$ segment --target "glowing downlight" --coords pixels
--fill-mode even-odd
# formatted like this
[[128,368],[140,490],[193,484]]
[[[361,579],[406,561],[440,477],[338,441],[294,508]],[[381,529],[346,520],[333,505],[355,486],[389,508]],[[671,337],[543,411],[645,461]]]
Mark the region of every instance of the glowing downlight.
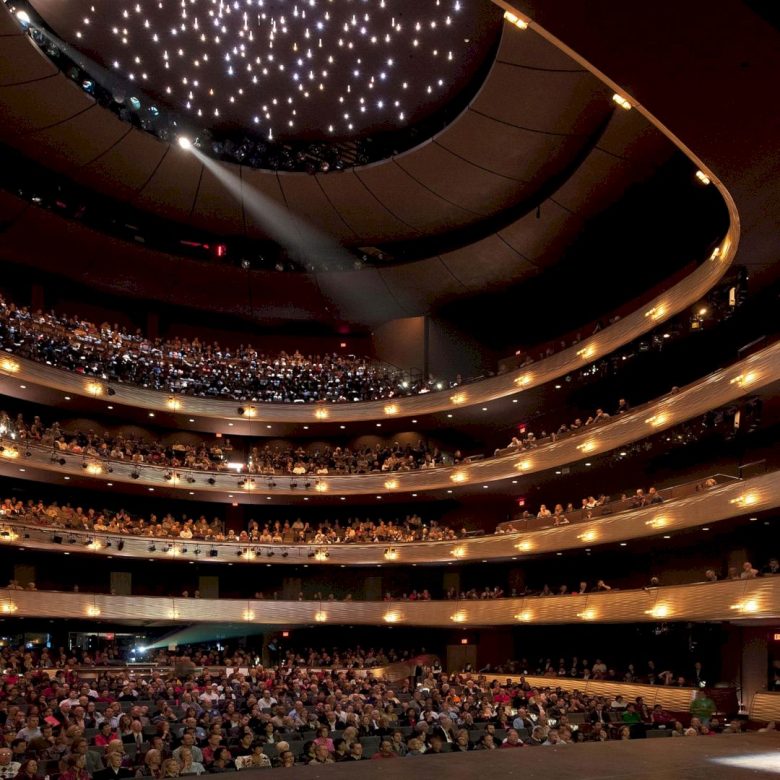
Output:
[[521,30],[525,30],[529,27],[529,23],[512,12],[506,10],[504,14],[504,19],[516,27]]
[[87,394],[93,397],[98,397],[102,395],[105,391],[104,387],[101,383],[97,382],[86,382],[85,389]]
[[613,93],[612,99],[618,106],[625,110],[631,110],[632,106],[629,100],[617,93]]
[[7,357],[3,357],[0,361],[0,370],[7,373],[18,373],[21,367],[19,363],[12,359]]

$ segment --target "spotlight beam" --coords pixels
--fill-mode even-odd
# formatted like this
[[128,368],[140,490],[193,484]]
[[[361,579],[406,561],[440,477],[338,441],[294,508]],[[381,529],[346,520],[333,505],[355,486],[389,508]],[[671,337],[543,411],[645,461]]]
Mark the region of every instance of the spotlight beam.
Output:
[[[348,321],[369,322],[377,320],[378,307],[376,301],[369,300],[344,281],[342,272],[325,270],[334,266],[344,268],[352,267],[355,259],[347,250],[331,238],[241,179],[221,163],[206,156],[192,144],[187,148],[214,176],[238,202],[243,202],[244,208],[276,243],[284,247],[287,252],[317,273],[317,284],[338,310],[336,317]],[[179,145],[184,137],[179,137]]]

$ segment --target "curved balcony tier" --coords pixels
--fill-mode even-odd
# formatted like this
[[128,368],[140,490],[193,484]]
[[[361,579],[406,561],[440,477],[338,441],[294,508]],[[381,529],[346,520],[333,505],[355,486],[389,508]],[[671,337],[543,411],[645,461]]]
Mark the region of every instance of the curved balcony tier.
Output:
[[310,544],[256,544],[169,539],[79,531],[7,521],[0,529],[0,545],[61,552],[70,549],[86,554],[147,559],[151,561],[184,560],[212,563],[236,562],[250,565],[270,562],[295,565],[304,563],[325,565],[450,564],[461,562],[515,559],[570,549],[583,548],[676,532],[778,507],[780,503],[780,472],[772,472],[750,479],[731,482],[669,502],[568,525],[521,533],[496,534],[455,541],[318,545]]
[[521,369],[480,380],[449,390],[368,402],[333,404],[278,404],[205,398],[155,391],[66,371],[7,353],[0,363],[2,393],[28,400],[30,394],[24,392],[31,385],[68,394],[91,398],[111,398],[110,403],[181,416],[196,421],[228,421],[244,423],[249,433],[253,423],[302,424],[361,422],[412,417],[461,409],[511,397],[524,390],[543,385],[579,369],[632,341],[698,301],[718,282],[732,262],[739,234],[736,212],[732,212],[732,223],[726,236],[710,257],[685,278],[643,307],[579,343]]
[[164,490],[180,497],[197,496],[201,499],[253,503],[260,495],[271,501],[276,496],[299,496],[306,489],[314,496],[378,495],[446,491],[522,477],[598,455],[657,433],[765,387],[780,378],[780,341],[727,368],[722,369],[675,392],[577,434],[522,452],[513,451],[467,464],[406,472],[393,472],[359,475],[333,475],[295,479],[236,473],[176,470],[121,461],[99,461],[38,446],[4,440],[0,460],[0,474],[17,476],[22,470],[26,478],[50,481],[52,472],[62,477],[77,475],[113,483],[120,482]]
[[311,625],[395,625],[428,627],[479,626],[638,622],[777,619],[780,615],[780,576],[764,578],[589,594],[578,596],[533,597],[487,601],[349,602],[301,602],[99,595],[45,591],[0,590],[0,609],[5,615],[42,618],[83,618],[162,623],[243,623],[292,626]]

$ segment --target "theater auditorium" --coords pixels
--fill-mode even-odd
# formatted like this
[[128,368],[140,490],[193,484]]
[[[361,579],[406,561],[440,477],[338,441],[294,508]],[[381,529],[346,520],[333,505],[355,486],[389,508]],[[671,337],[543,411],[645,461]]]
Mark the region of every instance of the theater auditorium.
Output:
[[771,3],[737,0],[640,3],[515,0],[0,0],[0,777],[9,780],[111,780],[276,772],[293,778],[518,777],[734,780],[780,776],[780,377],[779,150],[780,15]]

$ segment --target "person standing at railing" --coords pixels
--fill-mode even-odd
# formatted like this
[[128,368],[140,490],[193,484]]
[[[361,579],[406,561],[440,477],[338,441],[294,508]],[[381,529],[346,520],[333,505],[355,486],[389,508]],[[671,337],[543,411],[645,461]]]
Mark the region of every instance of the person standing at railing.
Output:
[[702,724],[708,725],[712,716],[716,710],[715,702],[709,698],[704,690],[700,688],[697,692],[695,697],[690,706],[690,712],[691,716],[699,719]]

